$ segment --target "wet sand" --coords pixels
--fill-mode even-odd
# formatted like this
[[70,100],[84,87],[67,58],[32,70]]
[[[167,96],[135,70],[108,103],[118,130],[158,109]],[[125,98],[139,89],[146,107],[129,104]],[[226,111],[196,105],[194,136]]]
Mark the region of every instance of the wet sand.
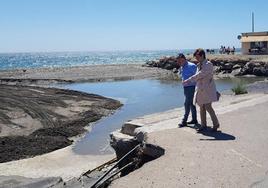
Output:
[[50,152],[70,145],[73,142],[68,138],[82,134],[87,130],[83,128],[90,123],[98,120],[102,117],[108,115],[121,106],[120,102],[115,100],[96,95],[73,91],[53,88],[45,88],[33,86],[20,86],[0,85],[0,159],[0,163],[34,156]]

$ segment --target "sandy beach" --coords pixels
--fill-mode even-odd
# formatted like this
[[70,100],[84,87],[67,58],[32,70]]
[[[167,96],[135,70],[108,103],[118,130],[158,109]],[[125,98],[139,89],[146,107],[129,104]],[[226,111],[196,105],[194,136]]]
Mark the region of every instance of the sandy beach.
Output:
[[4,71],[0,71],[0,79],[1,83],[16,84],[45,84],[63,82],[96,82],[103,81],[124,80],[152,78],[161,79],[171,79],[174,77],[173,73],[167,70],[161,69],[156,69],[142,66],[141,64],[119,64],[115,65],[96,65],[75,67],[55,68],[24,69],[10,70]]

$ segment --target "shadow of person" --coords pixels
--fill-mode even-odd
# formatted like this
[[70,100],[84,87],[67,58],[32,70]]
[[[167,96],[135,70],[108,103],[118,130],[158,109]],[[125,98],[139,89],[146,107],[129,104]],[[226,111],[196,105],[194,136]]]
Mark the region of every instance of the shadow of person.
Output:
[[[235,136],[225,133],[221,131],[212,131],[212,128],[208,127],[206,128],[208,129],[201,131],[196,132],[198,133],[208,137],[212,137],[210,138],[203,138],[199,140],[206,141],[220,141],[235,140]],[[186,126],[194,129],[196,129],[198,128],[202,125],[198,124],[197,125],[191,126]]]

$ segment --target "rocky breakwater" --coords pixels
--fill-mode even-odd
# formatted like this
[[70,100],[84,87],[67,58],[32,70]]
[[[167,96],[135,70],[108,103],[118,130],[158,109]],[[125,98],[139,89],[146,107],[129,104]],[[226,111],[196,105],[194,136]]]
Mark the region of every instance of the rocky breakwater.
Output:
[[145,66],[150,67],[155,67],[164,69],[171,70],[175,73],[177,73],[179,68],[180,68],[179,64],[177,62],[178,58],[174,56],[165,56],[167,57],[163,57],[158,60],[147,61],[145,65]]
[[[215,74],[220,75],[245,76],[244,75],[264,76],[268,76],[268,56],[260,55],[256,55],[252,56],[248,55],[208,55],[208,60],[212,62],[215,68],[214,67]],[[158,60],[148,61],[145,66],[152,67],[156,67],[171,70],[175,73],[177,73],[179,68],[180,68],[177,62],[177,57],[173,56],[171,57],[163,57]],[[191,61],[192,62],[197,63],[195,59],[191,56],[187,56],[187,60]]]

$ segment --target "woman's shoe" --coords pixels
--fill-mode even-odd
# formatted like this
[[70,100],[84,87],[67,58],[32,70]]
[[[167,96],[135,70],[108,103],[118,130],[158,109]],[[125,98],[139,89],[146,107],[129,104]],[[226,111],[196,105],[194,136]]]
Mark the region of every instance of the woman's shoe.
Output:
[[207,129],[207,126],[202,126],[196,130],[199,132],[204,131]]
[[213,129],[212,127],[211,132],[217,132],[219,127],[220,126],[213,126]]

